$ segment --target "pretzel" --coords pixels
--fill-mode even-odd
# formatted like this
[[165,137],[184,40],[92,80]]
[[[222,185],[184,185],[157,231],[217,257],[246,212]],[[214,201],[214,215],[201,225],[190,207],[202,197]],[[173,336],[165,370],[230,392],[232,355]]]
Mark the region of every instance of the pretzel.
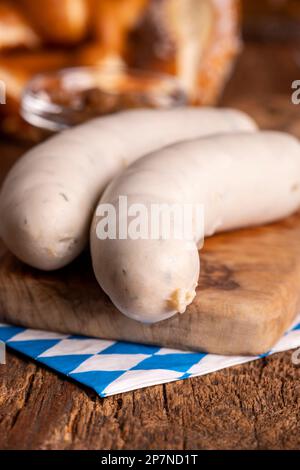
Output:
[[200,0],[187,0],[183,2],[179,0],[163,0],[159,2],[148,2],[148,6],[143,16],[129,37],[127,49],[127,60],[132,66],[147,69],[153,69],[176,75],[189,95],[191,101],[198,104],[213,104],[222,90],[224,83],[231,68],[232,62],[240,47],[239,30],[239,0]]

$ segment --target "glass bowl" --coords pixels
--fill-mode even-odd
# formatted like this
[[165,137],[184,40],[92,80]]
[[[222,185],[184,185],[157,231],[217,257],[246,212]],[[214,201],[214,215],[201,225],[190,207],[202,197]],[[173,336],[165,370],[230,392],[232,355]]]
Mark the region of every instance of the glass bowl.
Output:
[[83,122],[94,117],[108,114],[130,108],[169,108],[183,105],[187,103],[187,97],[176,78],[166,74],[122,68],[112,69],[96,66],[88,67],[77,67],[36,75],[28,84],[22,97],[21,112],[22,117],[29,123],[37,127],[52,131],[59,131]]

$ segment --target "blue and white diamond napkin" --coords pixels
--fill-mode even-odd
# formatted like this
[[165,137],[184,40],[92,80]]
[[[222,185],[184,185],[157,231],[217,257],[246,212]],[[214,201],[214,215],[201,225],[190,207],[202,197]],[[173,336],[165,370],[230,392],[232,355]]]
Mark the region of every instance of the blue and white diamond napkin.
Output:
[[[176,350],[144,345],[96,339],[85,337],[65,335],[0,324],[0,339],[9,347],[95,390],[101,397],[105,397],[146,387],[202,375],[232,366],[259,359],[259,356],[225,356]],[[300,314],[293,326],[267,355],[300,347]]]

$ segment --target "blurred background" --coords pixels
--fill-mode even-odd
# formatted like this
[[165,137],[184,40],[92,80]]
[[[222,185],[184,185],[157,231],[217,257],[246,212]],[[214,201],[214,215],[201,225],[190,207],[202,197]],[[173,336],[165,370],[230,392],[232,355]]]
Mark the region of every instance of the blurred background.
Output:
[[[38,74],[51,72],[33,85],[34,98],[39,97],[33,104],[39,113],[49,114],[49,104],[57,104],[50,119],[59,119],[59,113],[72,110],[74,123],[95,115],[135,106],[168,106],[187,102],[197,105],[229,105],[248,110],[262,102],[269,106],[267,116],[260,112],[261,123],[269,117],[273,105],[275,128],[278,118],[282,129],[281,99],[290,93],[292,80],[300,78],[300,0],[42,0],[0,0],[0,79],[6,88],[6,105],[0,105],[0,133],[19,141],[37,142],[46,136],[45,130],[24,121],[20,112],[22,97],[29,81]],[[57,76],[54,72],[65,67],[91,67],[82,74]]]

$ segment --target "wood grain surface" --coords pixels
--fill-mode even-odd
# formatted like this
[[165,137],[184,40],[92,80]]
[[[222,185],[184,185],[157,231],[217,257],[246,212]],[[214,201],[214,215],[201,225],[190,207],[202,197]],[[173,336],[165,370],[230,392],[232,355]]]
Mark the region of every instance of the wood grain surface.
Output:
[[[0,448],[5,449],[235,449],[300,449],[300,369],[291,362],[291,351],[248,364],[232,368],[206,376],[154,387],[109,398],[101,399],[94,393],[79,386],[16,354],[8,354],[7,366],[0,366]],[[233,78],[226,90],[223,103],[249,110],[263,127],[283,128],[293,121],[293,133],[300,137],[300,108],[290,103],[291,82],[299,77],[298,61],[300,46],[296,42],[292,44],[277,44],[253,43],[246,46]],[[0,146],[0,179],[21,149],[16,149],[14,143]]]
[[300,370],[292,364],[290,351],[242,366],[236,367],[202,377],[149,388],[101,400],[93,393],[36,365],[26,359],[9,354],[7,367],[0,366],[0,441],[2,449],[106,449],[111,450],[136,449],[299,449],[300,443]]

